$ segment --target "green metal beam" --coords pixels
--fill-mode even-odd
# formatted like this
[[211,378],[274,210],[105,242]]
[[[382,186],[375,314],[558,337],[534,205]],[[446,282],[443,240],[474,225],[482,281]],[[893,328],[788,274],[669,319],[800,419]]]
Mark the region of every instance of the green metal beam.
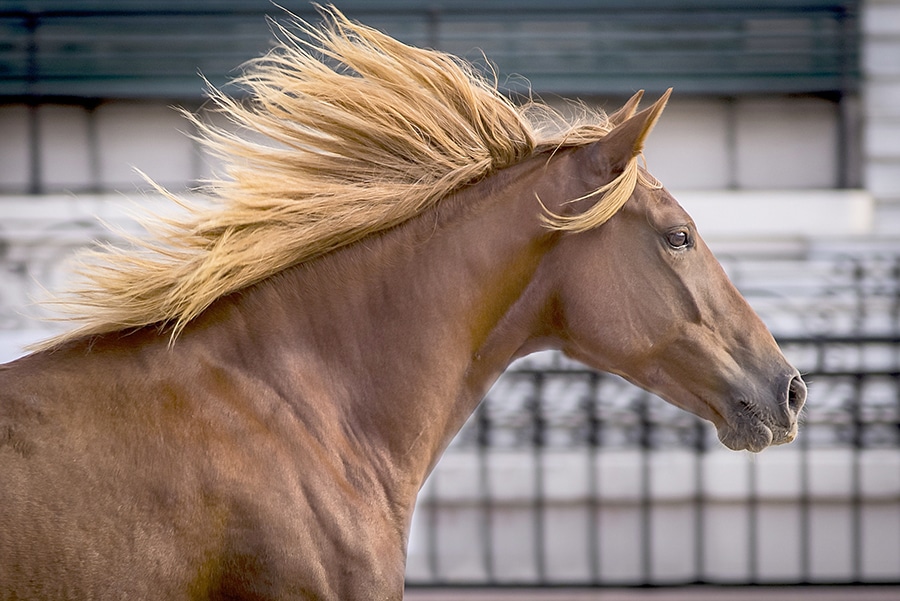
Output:
[[[521,89],[527,80],[536,92],[575,95],[620,95],[641,88],[660,90],[674,85],[680,92],[714,95],[757,93],[844,93],[855,90],[859,81],[858,1],[832,2],[765,0],[743,7],[729,0],[561,0],[554,2],[543,0],[434,2],[427,0],[346,1],[338,4],[346,13],[414,45],[436,47],[479,62],[483,52],[497,66],[502,83]],[[204,94],[199,72],[220,86],[237,73],[238,64],[264,53],[275,41],[264,15],[279,12],[268,0],[83,0],[76,4],[60,0],[0,0],[0,98],[30,99],[60,97],[78,99],[143,97],[198,99]],[[304,18],[316,18],[310,4],[296,0],[282,4]]]

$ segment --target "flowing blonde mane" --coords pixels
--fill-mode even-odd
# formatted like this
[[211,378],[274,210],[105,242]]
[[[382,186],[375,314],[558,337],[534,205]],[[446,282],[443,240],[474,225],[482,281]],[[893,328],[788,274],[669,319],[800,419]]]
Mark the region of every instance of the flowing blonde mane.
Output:
[[[548,148],[588,144],[605,136],[611,128],[605,115],[582,107],[575,118],[566,118],[543,103],[531,102],[518,106],[498,92],[497,83],[481,76],[473,66],[449,54],[407,46],[380,32],[351,21],[333,7],[322,8],[323,24],[317,27],[296,19],[289,28],[274,25],[281,41],[268,55],[249,62],[235,83],[249,92],[244,102],[212,89],[213,107],[231,123],[226,127],[213,126],[190,114],[204,144],[225,163],[225,177],[209,184],[212,206],[191,206],[160,189],[172,200],[188,207],[188,216],[177,220],[156,218],[145,223],[151,239],[130,238],[133,249],[105,248],[81,254],[78,272],[85,282],[66,296],[49,301],[80,326],[42,345],[46,348],[77,337],[152,325],[170,329],[171,339],[218,298],[258,282],[290,266],[327,253],[410,219],[456,190]],[[639,174],[635,160],[618,180],[596,192],[600,199],[593,209],[573,220],[545,214],[547,227],[574,230],[593,228],[612,216],[632,193]]]

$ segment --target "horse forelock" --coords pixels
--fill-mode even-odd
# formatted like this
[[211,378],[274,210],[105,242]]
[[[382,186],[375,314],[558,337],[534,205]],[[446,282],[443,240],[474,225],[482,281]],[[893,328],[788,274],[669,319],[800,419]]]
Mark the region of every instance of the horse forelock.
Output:
[[[234,83],[248,91],[243,101],[210,88],[213,110],[223,115],[230,125],[218,126],[187,113],[205,147],[222,160],[225,176],[207,183],[212,205],[190,206],[186,218],[145,221],[150,238],[132,238],[133,250],[106,249],[82,253],[79,271],[83,285],[47,302],[80,326],[40,346],[50,347],[73,338],[154,324],[170,328],[171,339],[218,298],[258,282],[286,268],[337,249],[412,218],[459,188],[547,149],[585,145],[604,137],[612,128],[604,114],[579,105],[569,117],[534,99],[517,106],[499,92],[496,77],[490,80],[467,62],[442,52],[411,47],[373,29],[349,20],[334,7],[322,8],[324,23],[315,27],[295,17],[288,26],[274,25],[280,42],[268,55],[249,62]],[[547,215],[548,228],[587,229],[609,218],[635,189],[637,162],[618,179],[598,191],[597,210],[571,221]],[[159,188],[179,205],[185,202]]]

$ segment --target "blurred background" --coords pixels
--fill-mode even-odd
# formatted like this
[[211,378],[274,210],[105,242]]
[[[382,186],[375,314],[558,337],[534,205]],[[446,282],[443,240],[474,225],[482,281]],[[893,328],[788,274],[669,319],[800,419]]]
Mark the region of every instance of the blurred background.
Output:
[[[799,440],[756,456],[723,449],[709,426],[612,376],[592,372],[553,353],[536,354],[511,366],[458,437],[422,491],[409,544],[408,580],[413,591],[422,587],[752,585],[900,585],[900,0],[763,0],[745,4],[724,0],[342,0],[335,4],[349,15],[409,43],[444,50],[483,64],[482,51],[497,66],[501,85],[516,95],[532,90],[550,104],[569,96],[613,111],[637,89],[646,89],[648,101],[672,85],[675,93],[645,152],[649,167],[691,213],[710,246],[811,385]],[[192,128],[172,107],[201,108],[205,98],[200,72],[217,86],[240,73],[239,64],[266,51],[275,39],[264,16],[284,16],[268,0],[0,0],[0,362],[54,331],[30,300],[65,283],[64,259],[80,246],[114,238],[97,219],[131,230],[130,210],[162,204],[133,167],[174,191],[188,195],[216,166],[189,137]],[[304,18],[317,19],[309,3],[283,0],[279,4]],[[880,589],[890,598],[900,599],[900,589]]]

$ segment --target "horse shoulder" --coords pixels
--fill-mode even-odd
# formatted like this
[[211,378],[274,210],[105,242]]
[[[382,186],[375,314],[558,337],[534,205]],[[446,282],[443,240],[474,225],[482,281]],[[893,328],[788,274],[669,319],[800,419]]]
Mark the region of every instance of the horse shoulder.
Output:
[[[0,494],[4,535],[0,533],[0,581],[15,582],[5,571],[16,562],[4,554],[26,553],[38,539],[46,549],[80,548],[93,553],[84,590],[102,598],[103,583],[128,579],[135,595],[150,598],[151,587],[171,598],[224,594],[280,598],[339,598],[372,598],[401,595],[405,545],[387,502],[374,500],[370,493],[379,487],[363,461],[342,439],[330,410],[332,392],[309,378],[305,381],[306,399],[287,399],[277,386],[226,362],[191,360],[182,352],[147,358],[113,352],[37,355],[4,367],[0,374],[0,474],[5,481]],[[61,551],[31,557],[23,564],[36,573],[57,573],[73,559]],[[130,554],[128,564],[145,566],[128,576],[115,571]],[[351,565],[355,568],[336,580],[331,565]],[[51,586],[56,577],[49,575],[42,581]],[[92,523],[87,532],[77,524]]]

